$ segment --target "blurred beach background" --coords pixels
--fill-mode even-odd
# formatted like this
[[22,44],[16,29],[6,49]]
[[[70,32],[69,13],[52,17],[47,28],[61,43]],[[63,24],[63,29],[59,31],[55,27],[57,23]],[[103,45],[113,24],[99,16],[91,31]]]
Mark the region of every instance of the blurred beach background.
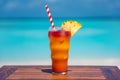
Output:
[[53,20],[55,24],[55,26],[60,26],[63,21],[70,20],[75,20],[81,23],[82,24],[82,28],[71,38],[69,54],[69,65],[101,65],[118,66],[120,69],[120,0],[75,0],[74,2],[71,0],[0,0],[0,67],[4,65],[51,65],[50,51],[49,46],[48,32],[48,28],[51,26],[45,9],[45,5],[48,4],[49,7],[53,17]]

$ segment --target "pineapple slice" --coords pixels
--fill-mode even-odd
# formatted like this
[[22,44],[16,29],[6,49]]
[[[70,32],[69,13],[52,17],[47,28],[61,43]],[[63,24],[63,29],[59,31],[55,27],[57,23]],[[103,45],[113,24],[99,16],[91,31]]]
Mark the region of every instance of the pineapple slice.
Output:
[[83,26],[81,24],[76,21],[70,20],[66,21],[61,24],[63,30],[66,30],[71,32],[71,36],[72,36]]

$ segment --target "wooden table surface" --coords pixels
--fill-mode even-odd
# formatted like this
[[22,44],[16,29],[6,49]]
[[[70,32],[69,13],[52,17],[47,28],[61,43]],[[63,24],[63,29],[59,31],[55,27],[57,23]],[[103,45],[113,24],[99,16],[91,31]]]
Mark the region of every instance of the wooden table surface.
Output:
[[68,67],[68,71],[66,75],[56,75],[52,74],[51,66],[38,65],[32,66],[17,66],[13,65],[15,66],[4,66],[0,68],[0,80],[41,80],[45,79],[50,80],[72,80],[70,79],[75,80],[120,80],[120,69],[119,71],[118,67],[114,66],[70,66]]

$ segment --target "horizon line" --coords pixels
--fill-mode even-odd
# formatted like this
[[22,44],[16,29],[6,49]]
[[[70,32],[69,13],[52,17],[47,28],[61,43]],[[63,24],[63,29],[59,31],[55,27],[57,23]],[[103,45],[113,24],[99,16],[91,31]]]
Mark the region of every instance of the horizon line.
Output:
[[[65,19],[63,18],[74,19],[79,19],[77,18],[86,19],[120,19],[120,17],[103,17],[99,16],[101,17],[53,17],[53,19],[56,18],[54,19],[58,18]],[[34,19],[45,19],[49,17],[0,17],[0,19],[31,19],[29,18]]]

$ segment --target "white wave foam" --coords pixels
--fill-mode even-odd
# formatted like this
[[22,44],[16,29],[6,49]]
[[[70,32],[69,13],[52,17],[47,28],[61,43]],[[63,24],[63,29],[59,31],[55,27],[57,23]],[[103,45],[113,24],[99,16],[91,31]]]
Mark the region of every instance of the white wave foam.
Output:
[[[110,58],[106,59],[84,59],[74,60],[70,59],[68,64],[71,65],[89,65],[94,66],[92,65],[101,66],[116,66],[120,68],[120,59],[118,58]],[[28,61],[24,62],[26,61],[22,62],[10,62],[2,63],[1,61],[0,67],[4,65],[51,65],[51,61],[49,60],[42,60],[40,61]]]

